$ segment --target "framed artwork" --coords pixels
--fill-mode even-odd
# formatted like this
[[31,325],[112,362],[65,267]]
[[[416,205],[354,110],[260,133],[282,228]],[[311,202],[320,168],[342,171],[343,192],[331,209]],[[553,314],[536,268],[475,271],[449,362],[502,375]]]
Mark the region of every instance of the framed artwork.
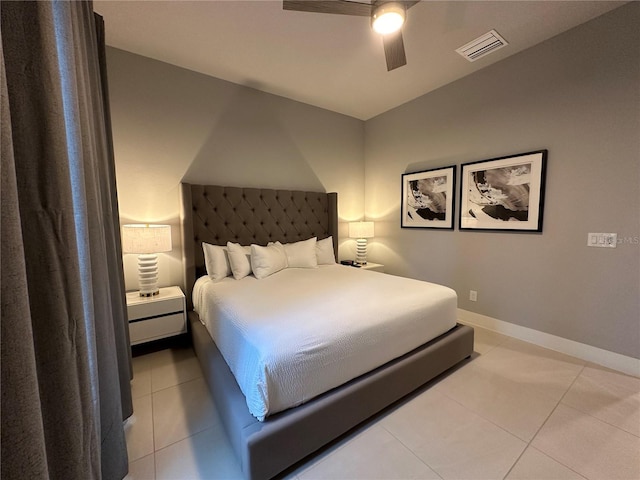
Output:
[[459,226],[460,230],[493,230],[542,232],[542,227],[547,149],[515,155],[464,164],[461,167],[461,202]]
[[402,175],[401,226],[401,228],[429,228],[454,229],[454,192],[456,177],[456,166],[435,169]]

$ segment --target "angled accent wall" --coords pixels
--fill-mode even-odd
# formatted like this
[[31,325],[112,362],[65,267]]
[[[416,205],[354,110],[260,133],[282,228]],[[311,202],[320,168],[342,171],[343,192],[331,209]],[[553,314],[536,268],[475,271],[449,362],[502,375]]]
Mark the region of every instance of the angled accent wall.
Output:
[[[162,62],[109,47],[107,55],[114,142],[121,223],[168,223],[172,225],[173,252],[159,256],[160,285],[182,285],[181,250],[179,228],[180,197],[179,186],[181,181],[220,185],[338,192],[342,237],[346,239],[346,222],[360,219],[364,210],[364,123],[360,120],[201,74]],[[124,255],[126,289],[137,289],[137,268],[135,255]],[[353,245],[348,244],[340,246],[343,256],[349,256]]]

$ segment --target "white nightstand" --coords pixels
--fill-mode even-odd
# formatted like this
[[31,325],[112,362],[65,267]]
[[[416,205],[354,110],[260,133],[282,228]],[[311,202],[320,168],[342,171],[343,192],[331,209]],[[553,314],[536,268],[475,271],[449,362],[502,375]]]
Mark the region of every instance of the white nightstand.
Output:
[[370,262],[366,264],[359,267],[366,270],[370,270],[384,273],[384,265]]
[[137,291],[126,293],[130,338],[131,345],[138,344],[179,334],[186,332],[186,313],[185,296],[178,286],[159,288],[159,294],[151,297],[141,297]]

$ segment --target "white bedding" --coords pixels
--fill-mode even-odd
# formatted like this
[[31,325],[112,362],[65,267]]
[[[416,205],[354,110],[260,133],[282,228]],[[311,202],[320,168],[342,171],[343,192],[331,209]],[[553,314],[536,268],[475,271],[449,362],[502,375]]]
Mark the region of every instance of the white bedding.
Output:
[[261,280],[251,276],[236,280],[231,276],[215,283],[206,276],[197,280],[193,292],[194,308],[224,357],[246,398],[249,411],[261,421],[269,415],[303,403],[319,395],[408,352],[454,327],[456,323],[457,296],[453,290],[440,285],[338,265],[308,269],[289,268]]

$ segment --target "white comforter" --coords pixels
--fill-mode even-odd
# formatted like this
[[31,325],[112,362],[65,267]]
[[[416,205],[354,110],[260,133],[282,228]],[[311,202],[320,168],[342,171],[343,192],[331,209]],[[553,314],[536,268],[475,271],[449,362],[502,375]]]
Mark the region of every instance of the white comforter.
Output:
[[408,352],[452,328],[456,322],[457,295],[452,289],[440,285],[348,267],[336,265],[307,269],[286,269],[259,281],[253,275],[238,281],[230,277],[215,283],[205,276],[197,280],[193,293],[194,307],[228,364],[246,398],[249,411],[261,421],[268,415],[296,406]]

